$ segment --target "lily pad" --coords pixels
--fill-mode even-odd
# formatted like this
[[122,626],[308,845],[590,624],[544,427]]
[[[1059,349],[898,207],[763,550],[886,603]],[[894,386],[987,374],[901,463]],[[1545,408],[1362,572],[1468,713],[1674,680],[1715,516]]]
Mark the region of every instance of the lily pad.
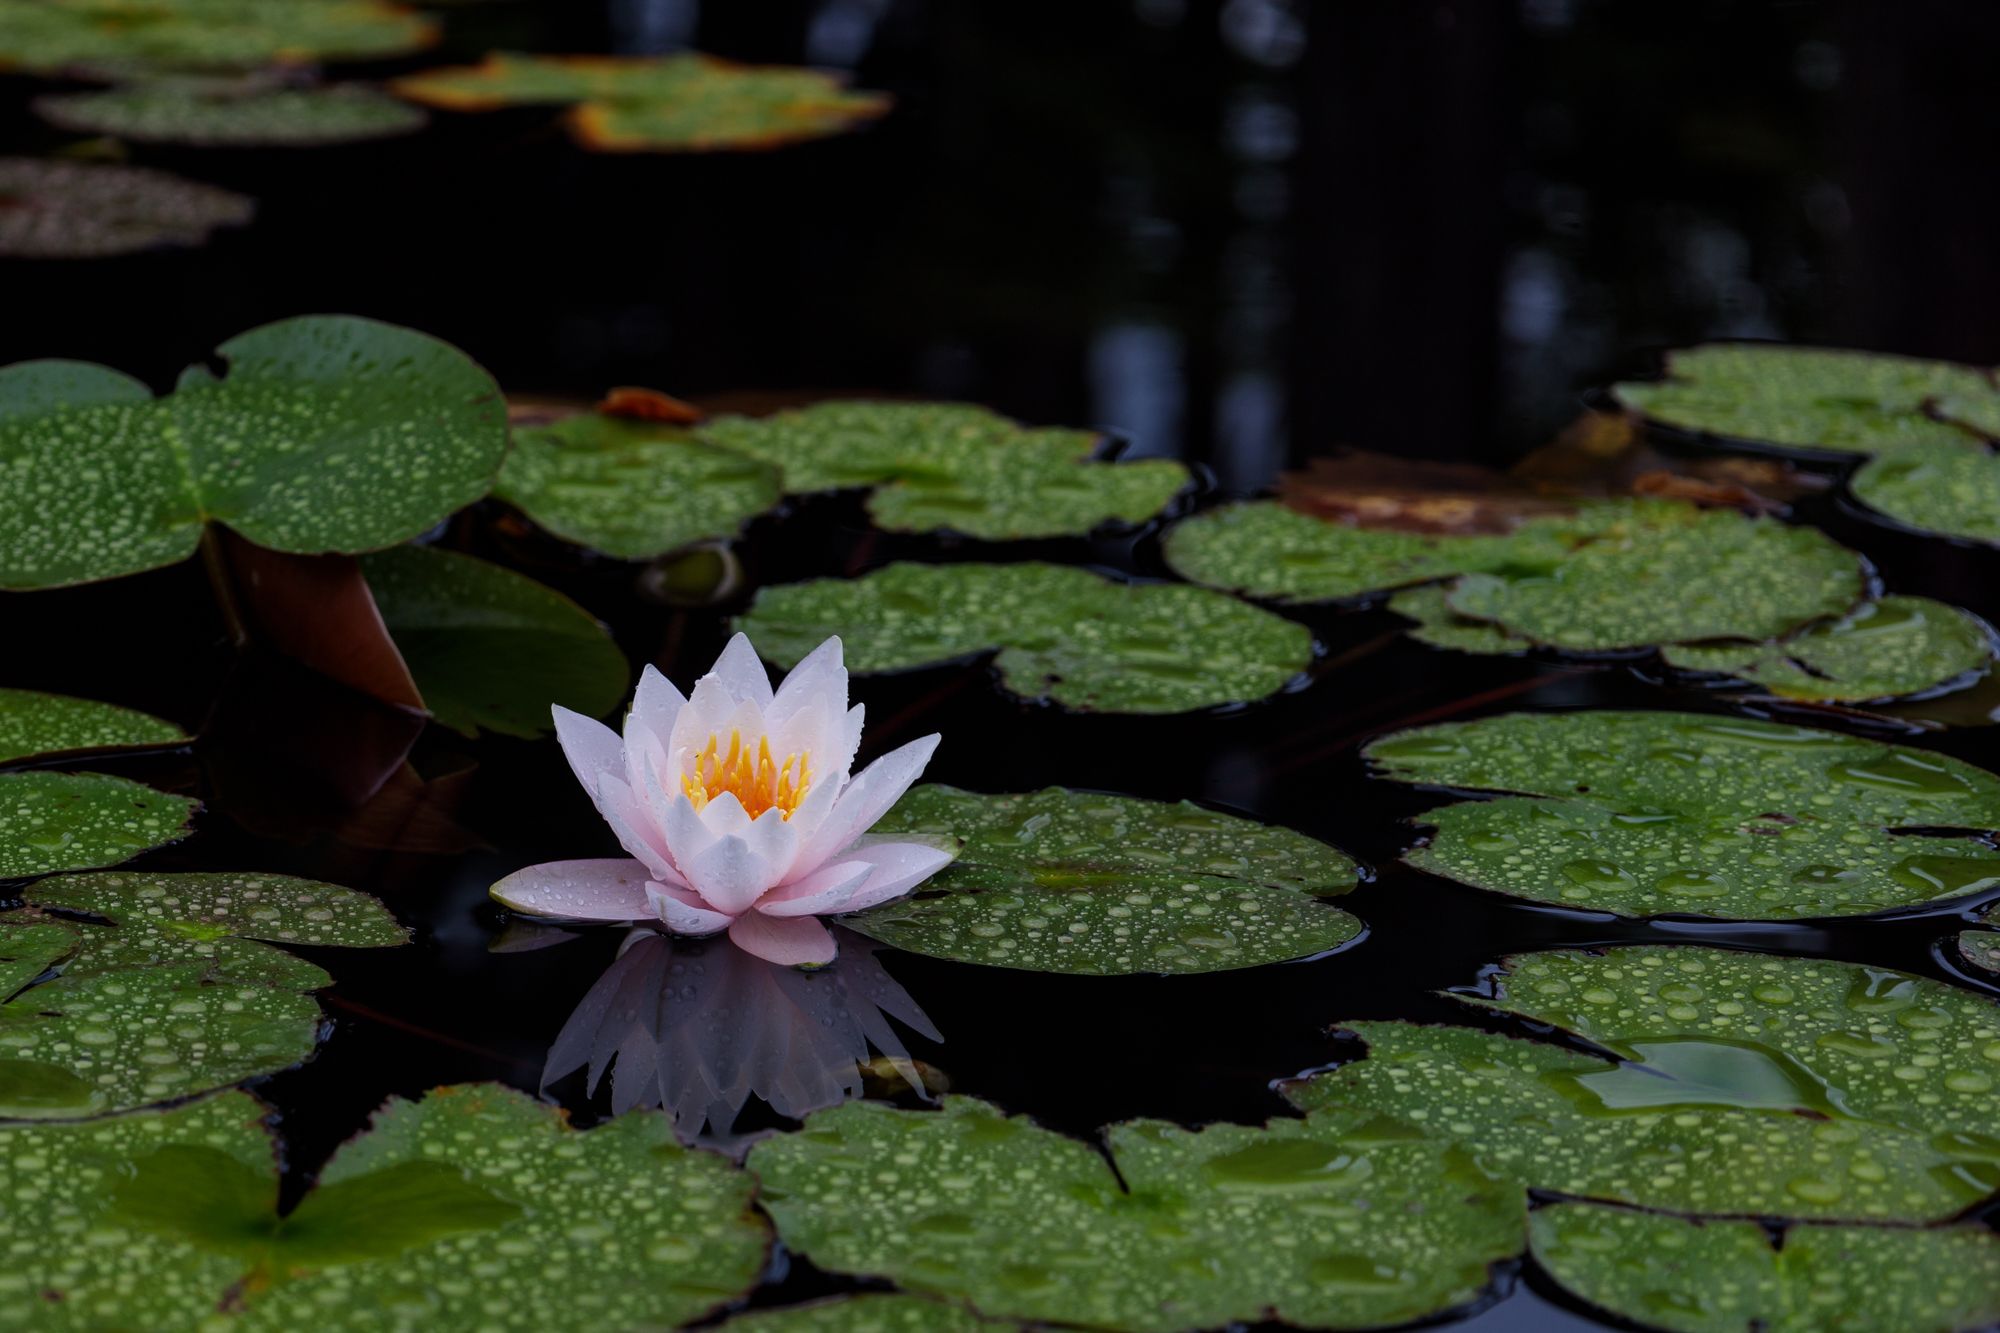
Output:
[[957,861],[907,897],[847,919],[846,925],[896,947],[932,956],[1035,971],[1105,975],[1208,972],[1301,958],[1333,949],[1360,935],[1361,922],[1323,899],[1351,890],[1359,878],[1354,861],[1305,835],[1212,812],[1187,802],[1170,804],[1054,788],[1022,795],[983,795],[929,784],[910,793],[874,828],[877,834],[964,842]]
[[1951,363],[1845,350],[1766,344],[1711,344],[1669,354],[1662,382],[1617,384],[1612,392],[1621,404],[1656,422],[1690,431],[1791,449],[1840,453],[1875,453],[1914,444],[1966,448],[1977,443],[1972,431],[1937,419],[1931,409],[1941,399],[1951,399],[1976,412],[2000,394],[1989,371]]
[[877,526],[894,531],[950,530],[989,540],[1084,534],[1108,522],[1137,524],[1159,513],[1190,480],[1184,465],[1163,459],[1110,464],[1093,460],[1101,438],[1090,431],[1055,429],[1029,430],[984,409],[964,404],[834,401],[760,418],[720,417],[699,427],[700,438],[777,466],[789,494],[872,486],[869,509]]
[[517,429],[494,491],[498,497],[516,506],[539,526],[567,540],[622,559],[648,560],[698,541],[735,537],[749,520],[775,506],[781,494],[777,468],[701,441],[689,430],[669,424],[582,413],[545,427]]
[[210,147],[304,147],[351,143],[408,134],[425,126],[426,113],[390,96],[362,86],[288,88],[271,86],[267,81],[160,79],[107,90],[46,96],[33,102],[35,113],[55,127],[78,133],[110,136],[137,143],[158,143]]
[[186,836],[188,824],[200,804],[193,799],[164,793],[120,777],[90,773],[75,774],[38,770],[0,774],[0,880],[113,865]]
[[0,951],[39,964],[32,976],[55,964],[60,974],[22,991],[0,1009],[0,1117],[73,1118],[123,1110],[210,1090],[281,1069],[308,1056],[318,1041],[322,1014],[306,992],[330,984],[323,970],[259,941],[374,947],[400,944],[407,935],[372,898],[344,888],[278,876],[230,874],[112,874],[66,877],[37,883],[25,893],[31,906],[0,916]]
[[[1966,930],[1957,935],[1957,944],[1960,955],[1969,965],[2000,975],[2000,929],[1990,930]],[[2000,927],[2000,903],[1988,908],[1983,918],[1989,925]]]
[[185,742],[188,738],[177,726],[147,714],[101,702],[26,690],[0,689],[0,762],[32,756],[82,750],[169,746]]
[[1747,1221],[1699,1221],[1578,1203],[1559,1203],[1539,1209],[1531,1217],[1532,1254],[1541,1265],[1577,1298],[1634,1323],[1685,1333],[1823,1333],[1827,1330],[1895,1329],[1905,1333],[1953,1333],[2000,1321],[2000,1237],[1980,1226],[1922,1229],[1804,1224],[1787,1227],[1779,1249],[1763,1224]]
[[67,361],[30,361],[0,371],[0,587],[37,588],[105,579],[177,562],[195,552],[205,522],[218,521],[258,545],[292,553],[357,552],[389,546],[415,536],[484,493],[507,447],[497,386],[474,362],[445,343],[413,331],[350,316],[315,316],[280,321],[238,336],[217,349],[229,369],[223,378],[191,366],[169,397],[155,399],[141,383],[106,367]]
[[790,1307],[754,1310],[737,1316],[718,1326],[732,1333],[978,1333],[1007,1325],[981,1318],[960,1306],[902,1293],[868,1293]]
[[[419,1102],[390,1101],[367,1132],[340,1149],[298,1206],[280,1217],[273,1147],[254,1099],[234,1092],[163,1112],[0,1130],[0,1177],[10,1197],[36,1200],[0,1223],[0,1239],[14,1256],[0,1284],[14,1302],[35,1301],[41,1325],[62,1328],[182,1328],[219,1318],[250,1331],[364,1322],[368,1326],[519,1329],[678,1326],[747,1291],[764,1263],[767,1231],[750,1208],[751,1178],[718,1156],[680,1149],[662,1116],[634,1113],[584,1133],[568,1128],[559,1110],[493,1084],[438,1089]],[[42,1244],[49,1234],[118,1236],[116,1244]]]
[[520,55],[492,53],[478,66],[435,69],[396,80],[393,90],[412,101],[451,111],[484,111],[508,106],[573,104],[566,121],[572,135],[582,146],[598,151],[703,151],[768,149],[845,132],[888,111],[891,99],[881,94],[850,91],[837,75],[794,67],[740,65],[697,54],[650,57]]
[[139,69],[240,68],[399,56],[430,45],[437,38],[437,25],[405,7],[376,0],[149,0],[141,7],[124,0],[0,0],[0,67],[53,73],[77,69]]
[[1780,640],[1761,644],[1671,645],[1662,651],[1665,662],[1680,669],[1734,676],[1755,683],[1777,697],[1812,701],[1858,702],[1911,696],[1962,683],[1991,666],[1994,653],[1991,635],[1980,621],[1959,609],[1925,598],[1894,596],[1867,603],[1839,619],[1820,622]]
[[1372,743],[1366,753],[1392,779],[1453,788],[1523,793],[1431,810],[1418,818],[1438,832],[1404,859],[1425,870],[1513,896],[1630,916],[1681,914],[1751,920],[1781,920],[1860,914],[1956,898],[2000,885],[2000,853],[1984,840],[1895,832],[1902,828],[2000,829],[2000,777],[1940,755],[1822,731],[1752,720],[1679,713],[1607,711],[1508,715],[1399,732]]
[[1447,587],[1441,585],[1427,585],[1396,592],[1387,603],[1390,610],[1415,622],[1415,627],[1408,631],[1408,637],[1435,647],[1479,655],[1512,655],[1527,651],[1533,645],[1509,635],[1501,626],[1461,615],[1450,607]]
[[995,664],[1005,685],[1016,694],[1086,711],[1172,713],[1265,697],[1281,689],[1311,663],[1312,641],[1306,627],[1208,590],[1181,585],[1117,583],[1082,569],[1027,561],[1015,564],[890,565],[857,579],[831,579],[763,588],[739,624],[767,658],[789,668],[831,634],[843,636],[848,668],[861,673],[909,669],[998,650]]
[[[254,216],[255,203],[247,196],[156,170],[120,165],[0,156],[0,257],[34,259],[111,257],[167,247],[201,245],[219,228],[244,225]],[[9,415],[10,404],[0,407],[0,416]],[[5,24],[5,11],[0,9],[0,28]]]
[[1991,545],[2000,543],[2000,459],[1990,450],[1943,446],[1901,449],[1871,460],[1856,472],[1848,484],[1854,496],[1873,510],[1898,523],[1917,530]]
[[2000,1141],[1991,1134],[2000,1096],[2000,1005],[1985,997],[1923,978],[1852,964],[1681,946],[1632,946],[1603,951],[1530,954],[1511,959],[1490,980],[1492,999],[1461,998],[1552,1026],[1605,1050],[1606,1057],[1465,1028],[1365,1022],[1344,1025],[1367,1043],[1368,1056],[1291,1086],[1287,1095],[1308,1112],[1337,1107],[1392,1116],[1471,1153],[1484,1169],[1542,1191],[1692,1214],[1915,1222],[1949,1217],[2000,1187]]
[[1313,1328],[1367,1328],[1419,1319],[1467,1304],[1485,1290],[1491,1265],[1518,1253],[1523,1241],[1523,1194],[1475,1167],[1462,1152],[1371,1116],[1336,1113],[1257,1128],[1219,1124],[1197,1132],[1150,1120],[1116,1126],[1107,1133],[1108,1154],[966,1097],[949,1097],[938,1111],[913,1112],[856,1102],[814,1114],[802,1131],[761,1141],[748,1158],[785,1244],[825,1270],[886,1276],[914,1291],[965,1299],[985,1315],[1111,1329],[1177,1331],[1271,1318]]
[[528,738],[549,732],[551,701],[589,716],[602,716],[618,704],[630,681],[625,657],[600,622],[568,598],[513,571],[464,555],[426,547],[400,547],[365,557],[361,564],[384,620],[436,722],[468,736],[483,730]]

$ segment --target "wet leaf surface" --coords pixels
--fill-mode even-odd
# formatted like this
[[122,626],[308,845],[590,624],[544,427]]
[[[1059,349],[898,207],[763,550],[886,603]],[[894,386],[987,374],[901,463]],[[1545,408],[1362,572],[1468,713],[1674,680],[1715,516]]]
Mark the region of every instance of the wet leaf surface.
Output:
[[878,834],[963,843],[958,860],[907,897],[847,919],[848,925],[896,947],[938,957],[1028,970],[1101,975],[1210,972],[1305,957],[1337,947],[1361,933],[1361,922],[1322,899],[1351,890],[1358,878],[1355,863],[1334,849],[1298,833],[1216,813],[1186,802],[1170,804],[1054,788],[1023,795],[984,795],[931,784],[909,793],[873,830]]
[[1778,641],[1755,645],[1669,645],[1662,654],[1667,664],[1686,670],[1734,676],[1759,685],[1777,697],[1813,701],[1858,702],[1914,695],[1966,680],[1973,673],[1990,669],[1994,647],[1985,626],[1967,613],[1927,598],[1893,596],[1864,604],[1846,616],[1814,625]]
[[1689,713],[1606,712],[1507,715],[1392,734],[1369,745],[1367,754],[1393,779],[1461,789],[1522,793],[1431,810],[1418,818],[1438,832],[1404,859],[1425,870],[1513,896],[1631,916],[1683,914],[1754,920],[1783,920],[1865,913],[1964,896],[2000,884],[2000,854],[1982,839],[1896,833],[1899,828],[2000,829],[2000,777],[1940,755],[1801,727]]
[[2000,1187],[2000,1141],[1991,1132],[2000,1092],[2000,1006],[1987,997],[1907,974],[1831,961],[1763,956],[1687,946],[1630,946],[1595,953],[1561,952],[1516,956],[1491,978],[1493,1000],[1466,999],[1574,1034],[1617,1056],[1616,1060],[1465,1028],[1368,1021],[1345,1024],[1367,1044],[1367,1056],[1289,1087],[1289,1096],[1308,1112],[1336,1106],[1397,1117],[1471,1153],[1484,1169],[1545,1191],[1693,1214],[1926,1222],[1949,1217]]
[[1114,1126],[1105,1138],[1117,1176],[1097,1150],[972,1099],[951,1097],[939,1111],[911,1112],[857,1102],[814,1115],[800,1132],[763,1141],[749,1156],[784,1242],[824,1269],[887,1276],[912,1290],[965,1299],[986,1315],[1131,1330],[1205,1328],[1270,1316],[1311,1328],[1362,1328],[1404,1322],[1465,1304],[1485,1289],[1490,1265],[1517,1253],[1523,1242],[1523,1194],[1479,1170],[1459,1151],[1372,1116],[1337,1113],[1255,1128],[1220,1124],[1195,1132],[1152,1120]]
[[142,8],[120,0],[0,0],[0,66],[47,72],[81,69],[136,69],[241,68],[332,60],[392,57],[421,49],[436,39],[436,25],[407,8],[373,0],[150,0]]
[[1981,1226],[1926,1229],[1800,1224],[1785,1229],[1781,1250],[1761,1224],[1745,1221],[1696,1221],[1584,1204],[1560,1203],[1536,1210],[1531,1219],[1532,1252],[1536,1260],[1579,1299],[1638,1324],[1685,1333],[1814,1333],[1824,1330],[1896,1329],[1909,1333],[1946,1333],[1989,1325],[2000,1317],[2000,1238]]
[[1415,622],[1408,635],[1419,642],[1454,651],[1484,655],[1516,654],[1528,651],[1534,645],[1511,636],[1501,626],[1459,614],[1450,607],[1447,587],[1443,585],[1427,585],[1398,591],[1387,602],[1390,610]]
[[106,367],[63,361],[30,361],[0,369],[0,456],[9,459],[8,485],[0,490],[0,587],[35,588],[105,579],[176,562],[194,553],[204,522],[214,519],[258,545],[300,554],[373,550],[409,539],[484,494],[505,449],[506,431],[496,387],[483,370],[450,345],[409,330],[350,316],[310,316],[266,324],[220,346],[226,375],[191,366],[170,396],[156,400],[141,383]]
[[623,697],[631,676],[624,656],[601,623],[568,598],[511,570],[454,552],[426,547],[399,547],[364,558],[361,564],[384,620],[437,723],[467,735],[483,730],[526,738],[551,732],[550,704],[556,703],[593,717],[608,713]]
[[[297,1208],[279,1217],[272,1142],[259,1122],[262,1107],[238,1092],[166,1110],[80,1124],[0,1128],[0,1176],[11,1198],[34,1197],[35,1212],[15,1211],[0,1229],[17,1259],[0,1279],[0,1290],[36,1294],[48,1328],[190,1327],[224,1309],[235,1328],[284,1329],[361,1320],[366,1327],[522,1328],[677,1326],[748,1290],[765,1260],[766,1228],[749,1210],[752,1181],[720,1157],[680,1149],[658,1115],[627,1115],[586,1133],[570,1130],[557,1110],[495,1084],[440,1088],[419,1102],[390,1101],[366,1133],[341,1148]],[[22,1247],[23,1228],[118,1237],[115,1244]]]
[[359,142],[411,133],[422,128],[428,119],[421,110],[364,86],[288,88],[260,80],[160,79],[106,90],[46,96],[34,101],[35,114],[56,127],[78,133],[109,136],[134,142],[211,147],[304,147]]
[[[1970,965],[1988,972],[2000,974],[2000,929],[1990,930],[1967,930],[1958,934],[1956,943],[1961,958]],[[1991,926],[2000,927],[2000,903],[1988,908],[1982,919]]]
[[0,158],[0,258],[34,259],[105,258],[162,248],[200,246],[218,229],[247,224],[256,209],[250,197],[160,171],[120,165],[27,158]]
[[1860,468],[1850,480],[1850,490],[1859,501],[1893,521],[1924,532],[1988,544],[2000,544],[2000,458],[1988,450],[1940,445],[1902,449],[1874,458]]
[[0,762],[44,754],[112,748],[172,746],[188,739],[177,726],[145,713],[97,701],[24,690],[0,689]]
[[102,774],[31,771],[0,774],[0,880],[112,865],[184,837],[199,803],[190,798],[164,793],[123,778]]
[[734,1317],[721,1326],[733,1333],[969,1333],[1011,1326],[1002,1322],[983,1319],[958,1305],[900,1293],[870,1293],[790,1307],[754,1310]]
[[1015,564],[891,565],[856,579],[818,581],[764,588],[738,623],[768,659],[789,668],[831,634],[843,636],[849,669],[862,673],[908,669],[999,650],[995,664],[1006,687],[1017,694],[1085,711],[1171,713],[1261,698],[1282,688],[1309,665],[1312,639],[1305,627],[1208,590],[1180,585],[1119,584],[1083,569],[1031,562]]

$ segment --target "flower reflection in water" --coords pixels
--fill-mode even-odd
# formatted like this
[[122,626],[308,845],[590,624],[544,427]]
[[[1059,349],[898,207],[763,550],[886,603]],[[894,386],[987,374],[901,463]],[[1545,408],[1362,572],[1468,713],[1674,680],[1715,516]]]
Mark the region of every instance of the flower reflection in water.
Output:
[[638,1107],[665,1107],[683,1138],[728,1136],[741,1109],[755,1096],[783,1117],[794,1118],[860,1094],[871,1046],[920,1094],[924,1085],[889,1018],[935,1041],[942,1038],[916,1003],[874,956],[879,944],[836,927],[840,948],[837,964],[809,971],[766,961],[719,937],[696,941],[674,940],[650,929],[631,930],[612,965],[589,990],[558,1036],[544,1065],[544,1087],[582,1068],[592,1094],[608,1074],[614,1114]]

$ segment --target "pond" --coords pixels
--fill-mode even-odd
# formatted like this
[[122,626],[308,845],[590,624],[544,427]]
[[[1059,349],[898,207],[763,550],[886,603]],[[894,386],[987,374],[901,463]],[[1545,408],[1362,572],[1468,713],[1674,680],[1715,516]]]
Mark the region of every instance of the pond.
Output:
[[0,0],[0,625],[0,1327],[959,1329],[963,1328],[1974,1329],[2000,1326],[2000,638],[2000,399],[1983,194],[1947,210],[1919,187],[1991,129],[1977,14],[1751,4],[1699,16],[1598,3],[1441,4],[1391,15],[1267,0],[1148,0],[1122,7],[646,3]]

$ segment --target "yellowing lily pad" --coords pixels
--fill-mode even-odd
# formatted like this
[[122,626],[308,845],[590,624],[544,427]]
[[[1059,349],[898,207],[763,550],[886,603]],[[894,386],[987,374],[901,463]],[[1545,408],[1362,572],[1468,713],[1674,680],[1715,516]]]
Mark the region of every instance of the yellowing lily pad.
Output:
[[33,103],[36,114],[56,127],[78,133],[109,136],[133,142],[213,147],[304,147],[351,143],[412,133],[427,124],[425,112],[384,94],[362,86],[300,87],[273,86],[266,80],[181,79],[152,80],[100,91],[44,96]]
[[[218,229],[246,224],[254,214],[256,204],[244,195],[156,170],[110,164],[12,157],[0,159],[0,256],[27,259],[99,258],[130,254],[159,248],[200,246]],[[5,25],[5,10],[0,7],[0,29]],[[9,412],[0,405],[0,418]]]
[[184,837],[198,801],[172,795],[112,775],[35,770],[0,774],[0,879],[19,878],[112,865]]
[[1208,590],[1173,584],[1127,585],[1076,568],[1031,562],[1014,564],[890,565],[857,579],[832,579],[764,588],[739,623],[765,657],[789,668],[830,635],[843,636],[849,669],[862,673],[907,669],[998,650],[995,664],[1006,687],[1018,694],[1088,711],[1171,713],[1266,697],[1305,670],[1312,656],[1311,637],[1305,627]]
[[1682,914],[1754,920],[1782,920],[1870,913],[1960,897],[2000,885],[2000,853],[1983,839],[1898,833],[1903,828],[2000,829],[2000,777],[1943,756],[1822,731],[1743,719],[1663,712],[1577,712],[1508,715],[1397,733],[1372,743],[1366,753],[1392,779],[1429,785],[1520,794],[1433,809],[1418,818],[1437,832],[1404,858],[1412,865],[1462,882],[1529,899],[1632,916]]
[[137,711],[95,701],[25,690],[0,689],[0,762],[32,756],[70,751],[176,745],[189,739],[177,726]]
[[863,1101],[816,1113],[800,1132],[763,1140],[748,1158],[785,1245],[825,1270],[890,1277],[909,1290],[966,1301],[984,1315],[1066,1325],[1169,1333],[1269,1318],[1314,1329],[1374,1328],[1440,1314],[1479,1297],[1493,1264],[1517,1253],[1523,1242],[1523,1193],[1475,1167],[1462,1152],[1375,1117],[1337,1113],[1250,1127],[1218,1124],[1196,1132],[1153,1120],[1127,1123],[1107,1131],[1107,1154],[971,1099],[951,1096],[938,1111],[909,1112]]
[[850,91],[836,75],[802,68],[740,65],[697,54],[643,57],[520,55],[493,53],[477,66],[430,70],[395,81],[393,90],[412,101],[447,110],[480,111],[518,105],[571,105],[567,120],[572,136],[584,147],[599,151],[702,151],[767,149],[841,133],[886,113],[891,101],[886,95]]
[[1289,960],[1328,951],[1360,935],[1361,922],[1323,899],[1349,891],[1359,879],[1355,863],[1333,848],[1297,833],[1206,810],[1187,802],[1169,804],[1053,788],[1030,794],[988,796],[931,784],[912,791],[874,828],[876,833],[963,844],[956,862],[906,897],[845,920],[848,926],[896,947],[928,955],[1026,970],[1101,975],[1208,972]]
[[1986,544],[2000,544],[2000,458],[1988,449],[1944,446],[1899,449],[1870,460],[1855,473],[1848,484],[1854,496],[1876,512],[1904,526],[1925,532]]
[[99,580],[173,563],[194,553],[205,522],[218,521],[259,545],[294,553],[367,551],[406,541],[484,494],[506,448],[506,430],[496,385],[475,363],[447,344],[406,329],[345,315],[288,319],[241,334],[217,350],[229,369],[220,379],[199,365],[185,372],[172,395],[156,400],[142,384],[106,367],[66,361],[30,361],[0,370],[0,587],[35,588]]
[[91,0],[0,0],[0,67],[35,71],[239,68],[398,56],[423,48],[437,39],[437,25],[406,7],[375,0]]
[[1667,664],[1686,670],[1735,676],[1756,684],[1778,697],[1811,701],[1856,702],[1904,697],[1961,686],[1992,666],[1993,642],[1984,624],[1959,609],[1924,598],[1894,596],[1867,603],[1839,619],[1820,622],[1780,640],[1760,644],[1670,645],[1662,651]]
[[1575,1197],[1692,1214],[1906,1222],[1946,1219],[2000,1187],[2000,1141],[1991,1134],[2000,1099],[2000,1004],[1929,979],[1844,963],[1680,946],[1632,946],[1604,951],[1533,954],[1510,959],[1489,981],[1491,1000],[1470,1000],[1552,1027],[1603,1050],[1606,1056],[1465,1028],[1370,1022],[1345,1025],[1366,1043],[1367,1055],[1288,1089],[1301,1108],[1389,1115],[1469,1154],[1490,1174]]

